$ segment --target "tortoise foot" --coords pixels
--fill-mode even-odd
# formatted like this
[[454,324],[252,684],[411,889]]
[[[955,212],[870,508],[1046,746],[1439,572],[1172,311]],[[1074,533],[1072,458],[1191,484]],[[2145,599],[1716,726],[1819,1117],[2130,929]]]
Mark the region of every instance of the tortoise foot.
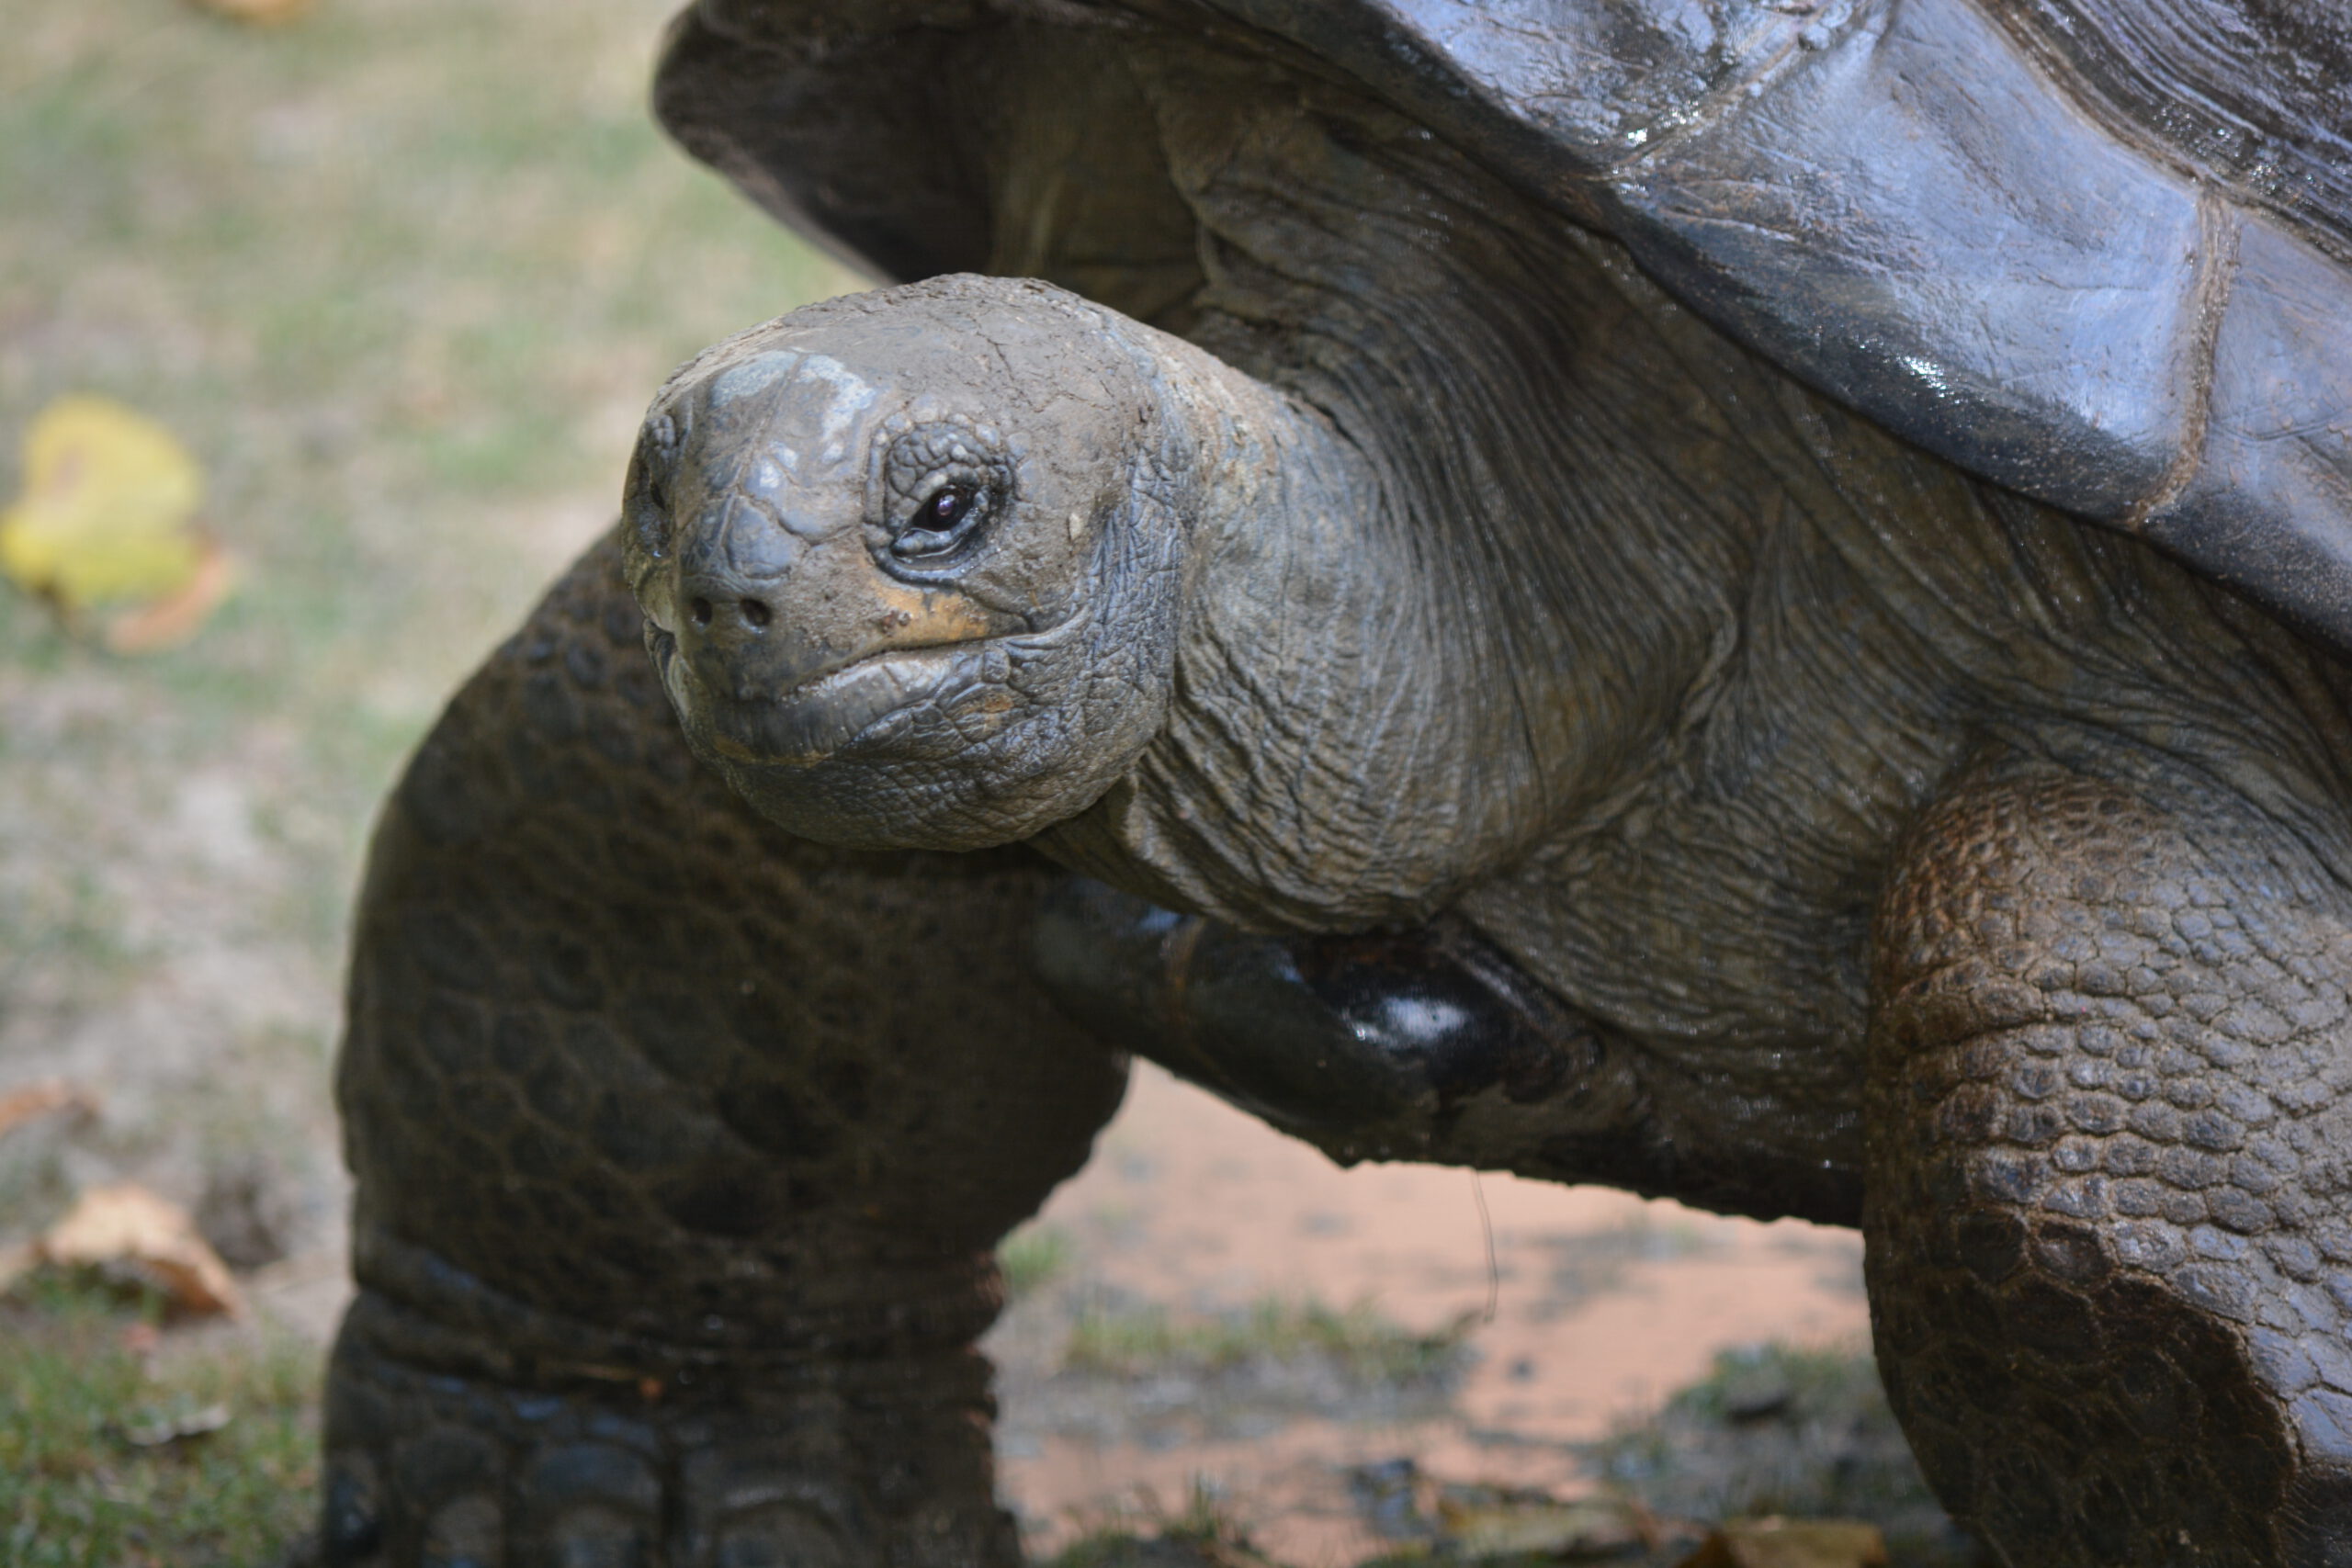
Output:
[[886,1563],[919,1568],[1002,1568],[1019,1562],[1014,1530],[991,1496],[986,1363],[970,1352],[865,1362],[811,1359],[733,1368],[690,1357],[647,1358],[642,1367],[514,1367],[505,1377],[414,1362],[372,1341],[361,1312],[338,1343],[329,1379],[324,1504],[317,1551],[324,1568],[852,1568]]

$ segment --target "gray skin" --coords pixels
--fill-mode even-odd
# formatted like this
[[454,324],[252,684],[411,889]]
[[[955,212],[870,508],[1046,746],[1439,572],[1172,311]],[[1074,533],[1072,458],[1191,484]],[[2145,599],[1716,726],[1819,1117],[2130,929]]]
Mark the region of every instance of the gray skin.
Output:
[[[1170,198],[1197,225],[1196,286],[1134,266],[1091,289],[1179,333],[1043,283],[954,276],[814,306],[715,346],[661,391],[631,471],[623,521],[455,703],[388,809],[363,903],[341,1089],[358,1185],[356,1305],[329,1385],[329,1562],[1011,1563],[1015,1543],[989,1494],[984,1368],[968,1347],[997,1306],[989,1246],[1083,1158],[1133,1049],[1158,1055],[1344,1157],[1440,1159],[1863,1226],[1881,1369],[1930,1482],[2012,1564],[2324,1564],[2352,1558],[2352,723],[2335,656],[2172,558],[1963,473],[1801,385],[1668,299],[1611,242],[1572,228],[1408,117],[1325,76],[1174,33],[1127,39],[1119,84],[1058,96],[989,76],[1000,271],[1069,271],[1024,202],[1072,156],[1070,127],[1148,106],[1158,178],[1055,214],[1069,233],[1145,234]],[[1445,976],[1510,1042],[1382,1058],[1329,977],[1378,999]]]

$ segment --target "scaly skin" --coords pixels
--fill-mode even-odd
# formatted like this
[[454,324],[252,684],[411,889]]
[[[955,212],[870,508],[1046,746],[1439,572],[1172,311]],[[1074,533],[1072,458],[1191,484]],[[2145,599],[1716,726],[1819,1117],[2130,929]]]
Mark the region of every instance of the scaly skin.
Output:
[[2332,1563],[2352,1548],[2352,1357],[2343,1336],[2352,1301],[2352,897],[2301,843],[2217,792],[2180,779],[2124,784],[2070,776],[2019,760],[1972,773],[1922,823],[1880,910],[1868,1106],[1870,1160],[1865,1220],[1874,1327],[1890,1394],[1928,1475],[1956,1513],[1976,1519],[2018,1565]]
[[335,1348],[329,1396],[325,1560],[332,1564],[1012,1564],[1018,1549],[991,1493],[987,1369],[969,1345],[1001,1305],[992,1244],[1080,1161],[1122,1090],[1125,1066],[1049,1011],[1023,964],[1030,910],[1054,874],[1027,855],[857,854],[805,845],[763,824],[689,758],[648,668],[613,543],[592,551],[455,702],[410,769],[379,829],[361,913],[339,1094],[359,1189],[355,1264],[362,1292]]

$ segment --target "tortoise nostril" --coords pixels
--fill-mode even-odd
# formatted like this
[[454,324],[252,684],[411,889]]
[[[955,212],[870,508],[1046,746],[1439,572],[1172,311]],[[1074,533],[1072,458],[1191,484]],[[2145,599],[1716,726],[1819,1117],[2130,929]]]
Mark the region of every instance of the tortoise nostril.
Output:
[[765,602],[755,598],[746,598],[741,604],[741,614],[746,624],[754,629],[764,628],[772,621],[772,610]]
[[690,614],[696,626],[709,626],[713,617],[713,605],[707,598],[696,596],[690,602]]

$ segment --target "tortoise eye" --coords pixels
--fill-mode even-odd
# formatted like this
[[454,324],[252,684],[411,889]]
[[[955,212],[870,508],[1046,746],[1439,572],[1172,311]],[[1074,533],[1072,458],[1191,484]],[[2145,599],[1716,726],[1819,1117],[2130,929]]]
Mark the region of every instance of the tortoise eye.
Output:
[[984,508],[982,493],[972,487],[954,484],[933,492],[916,509],[906,526],[890,547],[892,553],[901,558],[919,558],[944,554],[959,546],[970,534]]

